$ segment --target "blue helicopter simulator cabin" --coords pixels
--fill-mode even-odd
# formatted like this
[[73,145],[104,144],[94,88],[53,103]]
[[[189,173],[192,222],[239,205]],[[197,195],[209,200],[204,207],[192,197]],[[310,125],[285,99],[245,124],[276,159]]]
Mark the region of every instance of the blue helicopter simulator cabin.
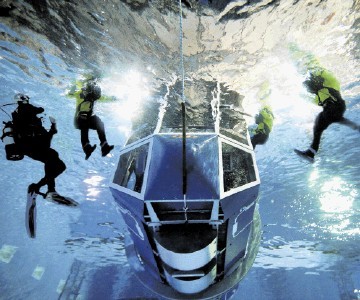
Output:
[[[225,105],[220,106],[220,98],[212,108],[213,125],[209,126],[195,126],[188,124],[173,126],[173,118],[162,118],[152,133],[137,139],[132,137],[121,151],[117,168],[110,188],[114,198],[119,206],[129,232],[126,248],[128,259],[138,277],[148,288],[165,297],[181,299],[207,298],[219,295],[233,287],[239,282],[241,266],[247,258],[253,227],[254,213],[257,202],[260,182],[254,154],[247,129],[247,125],[240,112],[235,112]],[[231,115],[236,115],[236,122],[228,122]]]

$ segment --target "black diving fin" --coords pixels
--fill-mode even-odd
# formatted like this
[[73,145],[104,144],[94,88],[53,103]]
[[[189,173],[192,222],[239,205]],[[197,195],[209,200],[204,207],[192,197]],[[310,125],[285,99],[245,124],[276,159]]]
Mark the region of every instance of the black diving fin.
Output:
[[77,206],[80,204],[71,198],[62,196],[55,192],[51,192],[53,193],[48,193],[45,197],[44,196],[45,200],[58,204],[69,206]]
[[25,217],[25,224],[27,232],[30,238],[35,238],[36,236],[36,199],[38,194],[34,191],[33,184],[31,184],[28,188],[27,199]]

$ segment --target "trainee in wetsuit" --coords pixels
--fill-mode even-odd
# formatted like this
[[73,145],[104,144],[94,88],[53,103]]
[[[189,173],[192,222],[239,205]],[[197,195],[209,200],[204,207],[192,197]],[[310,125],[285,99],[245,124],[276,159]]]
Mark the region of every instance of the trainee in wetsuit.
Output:
[[99,117],[93,114],[93,110],[95,101],[101,97],[101,88],[91,81],[82,89],[82,93],[77,97],[77,105],[74,123],[76,129],[80,129],[81,133],[81,141],[84,153],[85,153],[85,159],[88,159],[97,146],[95,145],[91,145],[89,139],[89,129],[96,130],[100,141],[102,156],[106,156],[114,147],[113,145],[108,145],[105,132],[104,124]]
[[261,144],[265,144],[268,139],[273,126],[273,122],[274,116],[271,110],[270,106],[264,106],[256,116],[255,119],[257,126],[254,130],[254,134],[251,138],[251,142],[254,149],[255,149],[256,145]]
[[319,69],[310,73],[310,78],[304,82],[304,84],[309,92],[315,95],[314,101],[317,105],[322,106],[323,110],[316,118],[313,130],[313,140],[311,146],[305,151],[300,151],[296,149],[294,150],[299,154],[305,156],[311,159],[313,159],[319,149],[321,136],[324,130],[331,124],[335,122],[344,122],[346,121],[343,116],[346,109],[345,102],[341,96],[340,91],[340,83],[330,72],[324,69]]
[[42,125],[41,119],[37,115],[44,112],[44,108],[34,106],[29,103],[29,97],[22,94],[14,95],[19,107],[12,113],[13,123],[13,128],[15,133],[14,138],[16,145],[23,154],[33,159],[44,163],[45,175],[38,183],[30,185],[29,192],[34,192],[39,193],[40,188],[45,185],[49,186],[45,197],[51,199],[61,196],[57,194],[55,188],[55,178],[61,174],[66,168],[65,164],[59,157],[58,152],[51,148],[51,142],[53,135],[57,133],[55,120],[51,118],[52,124],[50,129],[48,132]]

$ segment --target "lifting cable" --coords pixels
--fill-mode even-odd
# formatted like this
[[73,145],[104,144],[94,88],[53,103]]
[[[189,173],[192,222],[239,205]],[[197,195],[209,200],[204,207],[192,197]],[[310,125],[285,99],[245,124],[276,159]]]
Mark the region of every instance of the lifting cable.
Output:
[[185,219],[187,222],[187,211],[188,209],[186,199],[187,185],[187,181],[186,158],[186,109],[185,105],[184,86],[184,80],[185,82],[184,74],[183,47],[183,37],[182,14],[182,7],[181,0],[179,0],[180,29],[179,37],[180,45],[180,63],[182,82],[182,87],[181,94],[182,100],[181,104],[182,114],[182,167],[183,179],[182,190],[184,198],[184,207],[183,207],[185,215]]
[[182,103],[185,103],[184,88],[184,75],[185,73],[184,68],[183,49],[183,32],[182,11],[181,0],[179,0],[179,5],[180,23],[180,31],[179,35],[180,47],[180,64],[182,80],[182,89],[181,93],[182,99]]

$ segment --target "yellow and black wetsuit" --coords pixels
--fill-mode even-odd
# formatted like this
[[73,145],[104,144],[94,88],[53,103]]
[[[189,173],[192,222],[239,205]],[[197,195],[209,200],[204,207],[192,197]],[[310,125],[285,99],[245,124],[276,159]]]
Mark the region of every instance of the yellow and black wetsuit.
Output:
[[256,117],[255,121],[257,125],[256,129],[254,130],[254,134],[251,139],[252,144],[254,149],[255,149],[256,145],[260,144],[264,144],[268,139],[273,126],[273,122],[274,116],[270,107],[268,106],[264,106]]
[[342,121],[344,113],[346,109],[345,101],[342,98],[340,92],[340,83],[330,72],[324,69],[319,69],[311,73],[310,79],[304,82],[309,92],[315,95],[314,102],[318,105],[323,107],[323,111],[316,118],[313,131],[314,135],[311,147],[316,153],[319,148],[321,136],[324,130],[332,123]]
[[89,142],[89,129],[96,130],[101,144],[106,143],[106,138],[104,124],[99,117],[93,114],[94,102],[97,99],[93,99],[89,96],[85,96],[85,98],[81,100],[77,106],[76,110],[75,121],[75,127],[81,130],[81,143],[84,149]]

